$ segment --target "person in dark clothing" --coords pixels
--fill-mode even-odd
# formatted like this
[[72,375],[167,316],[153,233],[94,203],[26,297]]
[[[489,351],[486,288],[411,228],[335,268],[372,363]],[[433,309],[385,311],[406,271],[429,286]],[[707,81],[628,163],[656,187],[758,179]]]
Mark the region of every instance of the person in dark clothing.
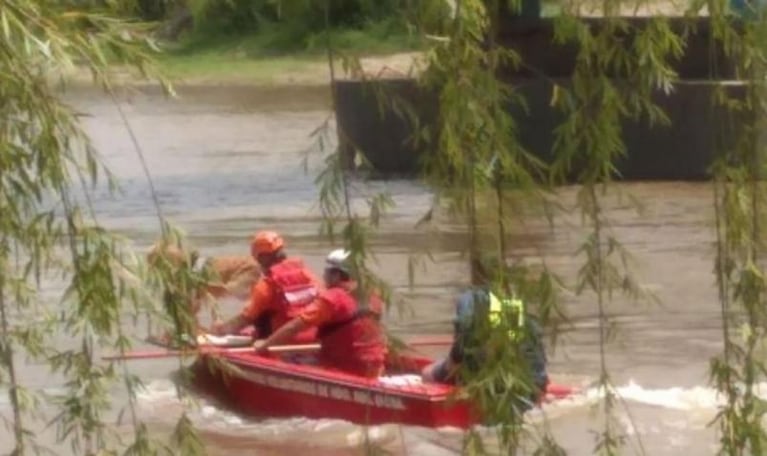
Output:
[[548,380],[546,365],[547,361],[542,339],[542,331],[536,320],[526,312],[524,304],[519,299],[501,299],[485,288],[476,288],[462,293],[457,300],[454,324],[454,341],[447,357],[424,368],[421,375],[424,381],[459,384],[464,383],[466,374],[474,374],[493,359],[493,355],[488,352],[489,339],[487,329],[500,326],[501,315],[505,314],[507,324],[501,329],[507,333],[501,336],[508,341],[509,347],[519,350],[520,358],[525,362],[531,375],[530,382],[532,387],[530,393],[522,393],[524,403],[521,408],[526,409],[531,407],[545,391]]

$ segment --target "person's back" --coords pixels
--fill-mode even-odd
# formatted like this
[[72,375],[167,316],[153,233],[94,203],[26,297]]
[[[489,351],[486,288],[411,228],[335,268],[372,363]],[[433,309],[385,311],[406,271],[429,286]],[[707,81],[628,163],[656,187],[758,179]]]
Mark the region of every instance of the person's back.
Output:
[[[321,287],[319,282],[299,258],[287,258],[284,249],[284,241],[280,235],[271,231],[260,231],[251,238],[251,255],[259,264],[263,272],[260,278],[252,287],[249,300],[238,315],[226,322],[216,322],[213,328],[214,333],[218,335],[238,333],[250,325],[254,327],[258,338],[266,338],[301,312],[304,307],[313,301]],[[316,341],[316,329],[308,328],[293,338],[292,343],[306,343]]]
[[327,256],[324,277],[326,288],[311,304],[302,309],[299,315],[276,331],[265,340],[255,341],[254,346],[257,353],[266,353],[269,346],[287,341],[296,334],[309,328],[319,328],[318,335],[321,341],[320,362],[324,367],[337,369],[350,374],[373,378],[377,377],[383,372],[387,350],[383,332],[378,322],[384,304],[373,294],[369,300],[369,306],[363,309],[357,301],[354,291],[356,286],[350,275],[353,268],[349,264],[350,252],[340,249],[332,252]]
[[478,369],[480,364],[485,362],[486,352],[485,347],[488,336],[487,331],[493,331],[493,322],[501,319],[491,314],[507,313],[507,317],[513,321],[507,321],[502,330],[509,332],[502,335],[503,340],[508,343],[509,348],[516,348],[526,362],[536,386],[540,389],[544,389],[548,380],[546,369],[546,357],[543,342],[543,336],[540,326],[533,316],[529,314],[519,300],[511,299],[499,299],[485,289],[475,289],[464,294],[459,301],[457,308],[456,331],[462,334],[464,350],[464,361],[471,371]]
[[[424,369],[424,380],[445,383],[467,383],[489,362],[487,348],[487,343],[491,336],[487,332],[493,326],[490,322],[491,294],[485,289],[479,288],[463,292],[457,300],[454,324],[454,341],[447,358]],[[544,391],[548,382],[548,375],[546,369],[546,357],[540,327],[533,317],[525,312],[522,322],[522,327],[515,328],[514,334],[504,334],[502,339],[506,340],[510,349],[518,349],[532,376],[532,382],[540,394]],[[501,302],[509,302],[512,300],[497,300]],[[537,394],[529,399],[537,399]]]
[[379,298],[374,293],[370,296],[367,309],[362,310],[353,294],[355,286],[354,282],[346,281],[328,289],[320,294],[319,299],[326,302],[331,316],[319,326],[318,337],[322,344],[320,360],[323,365],[335,368],[366,377],[376,377],[382,373],[386,352],[386,348],[383,332],[380,327],[379,320],[383,305]]
[[[270,267],[263,280],[271,290],[271,301],[255,324],[259,332],[259,337],[266,337],[280,327],[299,315],[304,307],[312,302],[319,292],[319,286],[318,282],[300,259],[296,258],[287,258]],[[293,341],[297,343],[307,343],[316,339],[316,329],[310,327],[296,336]]]

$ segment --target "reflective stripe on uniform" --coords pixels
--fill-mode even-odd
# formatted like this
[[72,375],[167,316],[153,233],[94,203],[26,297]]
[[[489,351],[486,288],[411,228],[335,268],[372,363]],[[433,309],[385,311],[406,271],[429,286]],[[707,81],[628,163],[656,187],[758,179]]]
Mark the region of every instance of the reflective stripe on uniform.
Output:
[[310,286],[305,288],[300,288],[296,290],[288,291],[284,291],[284,295],[287,302],[291,305],[305,305],[312,301],[318,294],[318,290],[314,286]]

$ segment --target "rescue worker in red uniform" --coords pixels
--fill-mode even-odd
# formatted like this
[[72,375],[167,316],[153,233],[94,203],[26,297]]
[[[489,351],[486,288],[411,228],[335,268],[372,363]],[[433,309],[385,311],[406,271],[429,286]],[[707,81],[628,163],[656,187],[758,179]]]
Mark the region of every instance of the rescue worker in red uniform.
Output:
[[321,346],[319,354],[319,361],[322,366],[369,378],[376,378],[383,374],[387,349],[384,334],[379,322],[383,307],[383,301],[372,292],[369,298],[367,308],[361,308],[354,294],[357,284],[351,278],[351,269],[349,263],[349,252],[339,248],[328,255],[324,272],[325,290],[295,318],[266,339],[254,342],[254,349],[259,353],[267,352],[269,346],[289,341],[293,335],[312,327],[317,328]]
[[[253,286],[248,304],[243,309],[240,314],[225,323],[217,322],[213,327],[213,331],[216,335],[237,334],[249,325],[254,324],[258,338],[265,338],[300,314],[304,307],[313,302],[320,290],[320,283],[299,258],[287,258],[284,252],[284,239],[274,231],[263,231],[258,233],[251,239],[251,253],[264,272],[259,281]],[[307,343],[316,340],[316,328],[307,328],[305,330],[295,334],[292,343]]]

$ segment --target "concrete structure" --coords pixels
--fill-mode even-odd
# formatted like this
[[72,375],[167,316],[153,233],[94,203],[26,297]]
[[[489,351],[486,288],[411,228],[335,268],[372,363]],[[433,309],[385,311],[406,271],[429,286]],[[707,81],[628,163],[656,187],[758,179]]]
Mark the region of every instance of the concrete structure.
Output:
[[[672,127],[650,126],[645,122],[624,121],[624,141],[627,147],[627,156],[617,164],[621,178],[633,180],[692,180],[708,178],[711,161],[722,147],[732,147],[744,119],[713,103],[714,93],[722,87],[732,96],[744,98],[745,84],[735,81],[735,64],[728,60],[721,49],[711,47],[712,42],[707,21],[678,18],[671,24],[675,29],[691,31],[685,55],[674,64],[681,79],[671,94],[656,92],[653,96],[672,121]],[[377,81],[373,89],[358,81],[337,81],[337,118],[342,144],[349,151],[353,146],[363,152],[379,173],[387,176],[417,173],[422,158],[430,153],[430,144],[422,139],[430,135],[416,134],[413,120],[402,114],[408,110],[402,107],[408,104],[422,126],[433,125],[438,108],[436,97],[418,86],[414,79]],[[577,50],[574,45],[554,45],[552,41],[554,25],[551,19],[510,18],[498,39],[501,44],[517,50],[526,64],[522,67],[504,69],[500,76],[512,84],[525,98],[529,107],[529,114],[515,107],[509,107],[517,122],[521,142],[529,150],[546,161],[552,160],[553,131],[563,117],[550,106],[552,84],[569,85]],[[602,27],[603,21],[595,18],[586,20],[593,28]],[[640,28],[652,18],[630,18]],[[626,75],[612,74],[618,83]],[[626,36],[627,45],[633,37]]]

